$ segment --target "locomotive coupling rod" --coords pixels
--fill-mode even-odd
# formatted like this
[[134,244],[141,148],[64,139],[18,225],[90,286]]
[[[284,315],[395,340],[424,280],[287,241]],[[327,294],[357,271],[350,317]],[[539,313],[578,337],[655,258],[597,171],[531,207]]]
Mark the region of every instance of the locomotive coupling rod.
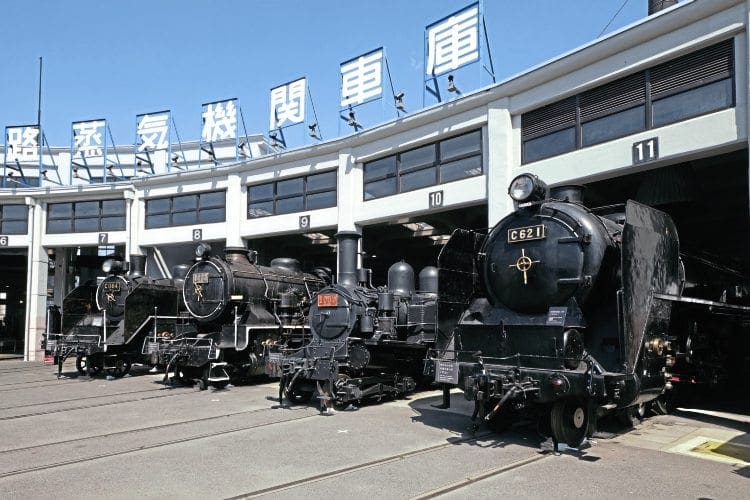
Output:
[[504,403],[511,397],[515,396],[519,389],[515,385],[507,392],[495,406],[490,413],[487,414],[484,418],[485,422],[491,420],[497,413],[501,408]]

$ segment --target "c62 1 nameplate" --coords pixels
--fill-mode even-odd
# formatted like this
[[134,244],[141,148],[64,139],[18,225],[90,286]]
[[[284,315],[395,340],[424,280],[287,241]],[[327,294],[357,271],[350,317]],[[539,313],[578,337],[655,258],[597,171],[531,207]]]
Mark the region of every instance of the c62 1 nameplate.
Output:
[[532,240],[538,240],[546,238],[546,231],[545,226],[540,224],[532,226],[508,229],[507,243],[514,243]]

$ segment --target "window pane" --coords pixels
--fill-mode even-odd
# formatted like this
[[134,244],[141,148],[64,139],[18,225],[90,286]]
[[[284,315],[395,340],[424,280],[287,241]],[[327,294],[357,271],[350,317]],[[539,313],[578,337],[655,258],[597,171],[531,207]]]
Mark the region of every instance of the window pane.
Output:
[[26,234],[28,231],[27,225],[27,221],[21,221],[19,220],[15,221],[11,221],[5,220],[2,224],[1,232],[4,234]]
[[397,183],[397,178],[390,178],[378,181],[365,184],[365,200],[391,195],[396,193]]
[[475,156],[442,165],[440,166],[440,182],[444,183],[464,178],[466,178],[482,174],[482,169],[481,156]]
[[583,146],[587,146],[603,142],[612,139],[632,134],[645,129],[645,108],[643,105],[633,108],[581,124],[582,142]]
[[226,202],[226,196],[224,191],[217,192],[203,193],[200,196],[200,208],[213,207],[224,207]]
[[194,211],[187,212],[176,212],[172,214],[172,225],[184,225],[195,224],[197,221],[197,213]]
[[114,231],[125,230],[126,226],[126,218],[123,216],[112,216],[108,217],[102,217],[101,222],[101,231]]
[[405,152],[400,155],[400,171],[403,172],[431,165],[435,162],[436,150],[435,143],[427,146],[410,151]]
[[99,231],[99,218],[84,218],[80,219],[78,218],[73,221],[74,223],[74,232],[95,232]]
[[550,134],[526,141],[523,145],[523,162],[528,163],[567,152],[575,149],[575,127],[564,129]]
[[57,220],[48,220],[47,227],[47,233],[67,233],[71,232],[72,228],[72,221],[69,219],[61,219]]
[[253,218],[261,217],[271,215],[273,214],[273,201],[267,201],[261,202],[250,203],[248,211],[248,217]]
[[302,194],[304,186],[304,178],[296,178],[277,182],[277,186],[276,193],[277,196],[285,196],[297,194]]
[[198,195],[188,195],[186,196],[179,196],[173,198],[172,209],[173,212],[191,210],[195,210],[197,206]]
[[273,199],[273,182],[268,184],[264,184],[252,186],[248,186],[248,199],[254,201],[258,200]]
[[299,197],[280,199],[276,201],[276,208],[275,213],[277,214],[290,213],[304,210],[303,197],[299,195]]
[[170,208],[170,201],[167,197],[163,199],[155,199],[146,201],[146,214],[152,214],[169,212]]
[[454,158],[468,154],[481,152],[481,131],[477,130],[477,131],[450,139],[445,140],[440,143],[440,156],[442,162]]
[[653,103],[653,126],[657,127],[710,112],[731,107],[733,103],[732,88],[732,79],[727,79],[658,100]]
[[27,219],[28,215],[28,209],[26,205],[4,205],[2,208],[2,215],[3,219]]
[[101,211],[102,215],[121,215],[125,214],[126,209],[126,205],[125,200],[107,200],[102,202],[102,206]]
[[336,171],[332,171],[324,173],[312,175],[307,178],[307,192],[329,189],[336,189]]
[[436,183],[436,167],[432,167],[407,174],[400,175],[401,191],[409,191],[423,187],[437,184]]
[[146,220],[145,224],[147,229],[166,227],[170,227],[169,214],[161,214],[159,215],[150,215],[146,216]]
[[364,181],[367,182],[372,180],[395,175],[397,166],[396,161],[396,155],[385,158],[364,164]]
[[72,203],[57,203],[55,204],[50,204],[48,207],[48,218],[72,218],[73,213],[72,208]]
[[79,202],[75,204],[75,217],[89,217],[94,216],[98,217],[100,212],[99,202]]
[[211,209],[201,210],[199,214],[199,222],[204,223],[208,223],[225,222],[225,208],[221,208],[215,208]]
[[310,194],[306,196],[307,209],[309,210],[332,207],[336,205],[336,191],[329,191],[314,194]]

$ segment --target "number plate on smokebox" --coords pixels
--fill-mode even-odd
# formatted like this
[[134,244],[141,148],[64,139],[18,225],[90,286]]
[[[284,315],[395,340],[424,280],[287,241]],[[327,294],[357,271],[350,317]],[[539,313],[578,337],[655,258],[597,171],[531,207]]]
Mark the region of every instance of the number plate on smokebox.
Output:
[[546,238],[545,226],[540,224],[532,226],[508,229],[508,243],[513,243],[525,241],[542,239]]
[[338,295],[334,293],[328,293],[326,294],[318,294],[317,299],[317,303],[318,307],[338,307]]
[[209,283],[209,273],[207,272],[195,272],[193,275],[192,279],[193,283],[200,284],[205,284]]

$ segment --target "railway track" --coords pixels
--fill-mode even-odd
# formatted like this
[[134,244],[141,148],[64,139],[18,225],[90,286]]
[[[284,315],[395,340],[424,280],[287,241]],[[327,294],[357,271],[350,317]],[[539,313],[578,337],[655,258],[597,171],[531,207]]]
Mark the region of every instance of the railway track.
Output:
[[[492,432],[484,432],[472,436],[454,440],[450,442],[428,446],[405,452],[317,474],[227,498],[224,500],[240,500],[272,496],[291,489],[304,487],[312,484],[361,471],[399,462],[423,455],[437,452],[460,444],[471,443],[492,435]],[[456,482],[445,485],[436,489],[427,491],[412,498],[417,499],[425,499],[434,498],[443,494],[461,489],[483,479],[495,476],[543,459],[551,455],[547,453],[541,453],[537,452],[527,457],[483,472]]]
[[[204,432],[178,438],[165,440],[147,444],[142,444],[122,449],[71,459],[21,468],[0,473],[0,479],[45,470],[89,462],[101,459],[161,448],[203,439],[211,438],[246,431],[302,420],[318,417],[319,413],[315,411],[306,411],[305,414],[283,419],[247,425],[235,426],[221,430]],[[208,421],[217,421],[222,418],[228,418],[233,416],[253,414],[277,411],[277,408],[258,408],[231,413],[153,426],[104,434],[77,439],[66,440],[13,449],[0,452],[0,458],[14,453],[34,451],[53,446],[72,443],[85,444],[86,441],[140,433],[152,430],[159,430],[176,426]],[[302,411],[306,407],[300,407]]]
[[0,417],[0,421],[4,421],[37,416],[101,407],[154,399],[165,398],[193,392],[191,388],[172,388],[170,389],[162,388],[133,391],[111,394],[107,394],[68,399],[50,402],[38,403],[33,403],[8,407],[0,408],[0,411],[39,406],[43,406],[68,402],[101,398],[133,394],[148,393],[158,391],[168,391],[168,394],[155,395],[98,403],[87,405],[80,405],[58,409],[26,413],[15,415]]

